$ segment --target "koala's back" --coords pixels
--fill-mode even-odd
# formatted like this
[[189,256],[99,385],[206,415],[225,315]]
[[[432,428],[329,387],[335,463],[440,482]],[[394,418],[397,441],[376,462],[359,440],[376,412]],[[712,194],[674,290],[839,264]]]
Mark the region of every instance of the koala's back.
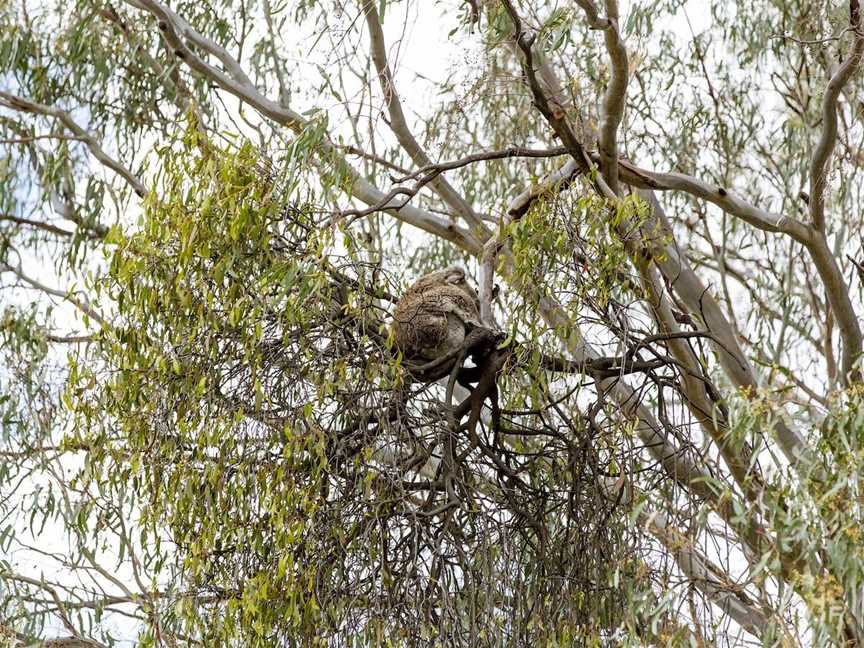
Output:
[[413,285],[400,300],[394,314],[396,344],[407,359],[433,360],[461,347],[466,334],[465,323],[462,318],[452,312],[455,307],[475,317],[479,317],[479,311],[475,296],[470,295],[462,288],[449,284]]

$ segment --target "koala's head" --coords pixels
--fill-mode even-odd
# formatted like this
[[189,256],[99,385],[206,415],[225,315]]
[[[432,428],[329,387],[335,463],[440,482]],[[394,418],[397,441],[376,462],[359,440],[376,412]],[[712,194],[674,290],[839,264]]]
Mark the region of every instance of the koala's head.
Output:
[[472,286],[466,281],[466,274],[463,268],[455,265],[425,275],[419,279],[410,289],[412,291],[425,291],[437,286],[443,286],[448,285],[453,286],[461,290],[470,296],[474,302],[478,300],[476,292]]
[[411,287],[420,289],[428,287],[447,284],[460,285],[465,282],[465,271],[460,267],[455,265],[436,271],[432,272],[421,277]]

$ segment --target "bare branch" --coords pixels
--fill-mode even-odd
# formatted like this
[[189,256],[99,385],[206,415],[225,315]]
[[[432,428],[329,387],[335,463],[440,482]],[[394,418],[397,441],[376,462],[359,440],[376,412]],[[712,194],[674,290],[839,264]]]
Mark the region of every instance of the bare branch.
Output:
[[60,344],[76,344],[94,341],[96,337],[95,334],[71,336],[60,336],[52,334],[47,334],[45,337],[47,341]]
[[548,174],[536,186],[526,189],[511,201],[507,211],[514,219],[518,219],[525,215],[534,203],[561,191],[566,190],[577,176],[582,174],[581,168],[577,162],[571,159],[555,171]]
[[757,637],[761,637],[769,625],[767,618],[741,586],[731,581],[727,574],[693,546],[693,541],[669,524],[667,516],[661,511],[649,512],[641,511],[638,518],[639,524],[647,530],[659,540],[670,550],[683,574],[718,607],[733,618],[740,626]]
[[[147,11],[157,18],[159,28],[177,56],[192,69],[215,82],[222,88],[242,100],[247,102],[263,115],[297,132],[302,131],[307,121],[297,113],[269,99],[260,93],[233,57],[223,48],[203,36],[189,25],[184,19],[157,0],[124,0],[131,6]],[[228,74],[211,65],[192,50],[186,41],[213,55],[225,65]]]
[[827,297],[835,317],[842,342],[841,367],[842,371],[841,382],[845,385],[860,380],[861,372],[857,365],[861,358],[864,341],[859,321],[850,297],[848,287],[836,258],[822,232],[817,232],[811,241],[806,246],[824,285]]
[[567,155],[568,151],[563,147],[558,147],[547,149],[534,149],[519,147],[509,147],[505,149],[474,153],[455,160],[446,162],[432,163],[413,172],[407,173],[403,178],[397,178],[396,182],[402,182],[409,179],[413,179],[426,173],[437,172],[439,173],[463,167],[478,162],[518,157],[535,158],[546,158]]
[[100,324],[105,325],[105,320],[85,301],[73,295],[72,293],[49,287],[23,273],[19,268],[15,268],[7,263],[0,262],[0,272],[7,271],[12,273],[22,282],[30,287],[41,291],[69,302],[90,318]]
[[[224,48],[207,39],[189,26],[187,22],[158,0],[124,0],[130,5],[144,10],[154,15],[167,42],[190,68],[253,107],[266,117],[298,133],[302,133],[310,124],[303,117],[289,108],[267,98],[253,85],[239,65]],[[445,219],[410,205],[391,205],[381,208],[405,222],[449,241],[467,250],[480,250],[481,244],[474,236]],[[324,142],[324,153],[339,165],[345,176],[345,191],[368,205],[387,205],[385,195],[350,166],[330,142]],[[231,73],[226,73],[211,65],[189,47],[184,39],[219,59]]]
[[710,184],[688,175],[674,172],[664,173],[651,171],[639,167],[623,159],[619,159],[620,179],[627,184],[638,188],[665,191],[681,191],[715,204],[728,213],[739,218],[761,230],[770,232],[785,233],[801,243],[810,242],[811,232],[808,226],[793,218],[761,209],[749,203],[726,188]]
[[825,232],[825,194],[830,159],[836,144],[838,132],[837,101],[845,85],[858,69],[864,50],[864,31],[861,30],[858,0],[850,0],[850,23],[855,39],[852,52],[840,66],[828,83],[824,94],[822,106],[822,132],[810,162],[810,198],[809,205],[812,224],[820,232]]
[[606,21],[600,17],[596,6],[594,5],[593,0],[575,0],[575,3],[582,8],[586,15],[589,26],[593,29],[603,29],[606,25]]
[[14,110],[45,115],[57,119],[72,132],[82,140],[96,159],[124,179],[133,189],[139,197],[145,196],[147,192],[141,181],[128,169],[105,153],[98,141],[89,133],[75,122],[67,112],[56,107],[43,105],[4,91],[0,91],[0,104]]
[[822,233],[796,219],[764,210],[749,203],[725,188],[714,186],[687,175],[678,173],[656,173],[638,167],[624,160],[619,160],[622,181],[635,187],[665,191],[679,190],[717,205],[726,212],[764,231],[786,234],[806,247],[825,286],[831,306],[835,313],[843,343],[843,364],[844,384],[853,374],[864,343],[859,323],[840,269]]
[[[369,32],[372,59],[376,68],[390,118],[389,125],[400,144],[418,167],[428,167],[434,165],[411,132],[406,120],[395,86],[393,75],[388,62],[385,43],[376,0],[363,0],[362,7]],[[486,226],[470,206],[446,180],[436,175],[430,181],[434,190],[440,195],[444,202],[473,228],[480,232],[488,233]]]
[[532,47],[536,36],[526,30],[518,13],[510,0],[501,0],[503,5],[515,28],[514,37],[516,44],[522,52],[522,68],[533,96],[535,105],[560,139],[567,150],[573,157],[578,167],[584,172],[589,171],[592,165],[583,146],[568,123],[565,114],[553,107],[549,100],[537,75],[537,67]]
[[72,621],[66,604],[61,597],[57,589],[43,580],[39,580],[8,571],[0,572],[0,577],[30,585],[41,589],[48,593],[54,602],[56,614],[71,636],[67,638],[55,639],[42,644],[48,646],[52,645],[66,646],[73,648],[107,648],[100,642],[87,638],[82,637],[76,629]]
[[178,109],[184,112],[191,109],[196,117],[199,132],[203,132],[204,116],[198,104],[191,100],[191,92],[173,65],[171,71],[166,71],[159,61],[154,58],[140,43],[136,35],[121,17],[113,6],[109,4],[101,8],[96,8],[99,14],[119,31],[136,53],[153,72],[155,76],[163,82],[171,93],[173,102]]
[[55,234],[66,237],[70,237],[74,235],[74,232],[69,231],[51,224],[9,214],[0,214],[0,221],[5,221],[36,228]]
[[618,183],[618,159],[617,130],[621,122],[625,105],[628,80],[629,66],[627,52],[619,33],[618,22],[619,18],[617,0],[606,0],[607,16],[608,24],[604,31],[605,44],[610,57],[611,78],[603,100],[603,113],[600,131],[599,148],[601,159],[600,167],[604,178],[612,191],[616,194],[620,193]]
[[480,291],[479,295],[480,305],[480,319],[483,324],[491,328],[497,328],[492,311],[492,302],[494,294],[494,274],[497,266],[499,253],[506,242],[506,232],[512,220],[509,213],[505,213],[502,217],[495,235],[489,238],[483,246],[480,262]]
[[[652,256],[670,287],[675,290],[690,312],[694,314],[715,337],[712,341],[721,366],[734,385],[745,388],[743,393],[748,396],[756,396],[759,391],[759,384],[749,362],[740,347],[734,330],[711,292],[704,284],[674,244],[664,244],[663,249],[655,251]],[[803,458],[809,466],[811,458],[801,433],[786,425],[782,418],[778,417],[776,428],[780,445],[784,453],[793,465]],[[671,228],[663,208],[652,191],[643,190],[639,193],[650,205],[659,225],[647,224],[646,229],[655,233],[649,239],[661,241],[672,235]]]
[[[345,210],[340,213],[340,217],[351,217],[351,222],[357,218],[390,208],[400,209],[408,204],[422,188],[431,183],[444,171],[463,167],[476,162],[521,156],[526,157],[547,157],[567,154],[566,149],[561,148],[545,150],[536,150],[513,147],[503,150],[472,154],[451,162],[433,163],[399,178],[395,178],[394,182],[404,182],[410,179],[416,179],[415,183],[410,187],[397,186],[390,190],[379,202],[364,209],[355,209]],[[406,199],[398,203],[393,200],[400,195],[405,195]]]
[[0,138],[0,144],[26,144],[45,139],[64,141],[83,141],[83,138],[73,135],[44,134],[46,135],[34,135],[25,137],[11,138]]
[[412,173],[408,169],[393,163],[389,160],[380,156],[368,153],[357,147],[348,145],[343,146],[337,146],[338,149],[342,150],[351,155],[354,155],[371,161],[407,176]]
[[[707,503],[737,534],[746,547],[757,556],[762,550],[767,533],[757,522],[741,519],[740,513],[743,505],[734,495],[724,494],[715,486],[717,480],[708,471],[696,463],[688,450],[676,446],[668,437],[663,426],[645,405],[631,386],[616,376],[600,380],[597,386],[600,391],[614,400],[621,409],[622,415],[635,422],[635,431],[640,438],[646,449],[672,481]],[[572,337],[564,339],[559,332],[573,329],[574,325],[560,304],[550,297],[538,293],[536,286],[528,285],[512,274],[512,258],[509,254],[504,258],[505,270],[515,288],[537,307],[541,315],[552,330],[557,331],[574,363],[596,363],[603,357],[586,341],[577,328]]]

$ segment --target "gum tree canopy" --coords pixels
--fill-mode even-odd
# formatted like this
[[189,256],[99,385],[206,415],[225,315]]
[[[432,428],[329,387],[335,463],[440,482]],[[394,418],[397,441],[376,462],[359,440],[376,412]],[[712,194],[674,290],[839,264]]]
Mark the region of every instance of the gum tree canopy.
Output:
[[[143,646],[860,645],[864,640],[864,390],[861,365],[864,270],[864,201],[861,60],[864,42],[858,1],[522,0],[8,0],[0,5],[0,416],[0,635],[9,646]],[[501,333],[462,373],[475,380],[473,400],[447,376],[418,381],[392,341],[391,318],[399,294],[422,273],[459,263],[478,289],[482,319]]]

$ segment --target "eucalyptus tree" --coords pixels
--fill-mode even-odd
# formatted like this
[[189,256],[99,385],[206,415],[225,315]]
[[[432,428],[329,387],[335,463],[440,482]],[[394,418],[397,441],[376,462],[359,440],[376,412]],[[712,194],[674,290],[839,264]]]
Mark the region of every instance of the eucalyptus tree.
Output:
[[[864,637],[861,463],[864,419],[861,366],[864,263],[860,60],[864,49],[859,2],[709,2],[661,0],[473,1],[9,0],[0,7],[0,177],[0,258],[3,434],[0,628],[9,645],[102,646],[124,639],[145,645],[859,645]],[[453,385],[460,366],[425,378],[394,346],[389,322],[400,292],[421,274],[453,262],[465,266],[478,288],[482,320],[496,334],[461,373],[468,395]]]

